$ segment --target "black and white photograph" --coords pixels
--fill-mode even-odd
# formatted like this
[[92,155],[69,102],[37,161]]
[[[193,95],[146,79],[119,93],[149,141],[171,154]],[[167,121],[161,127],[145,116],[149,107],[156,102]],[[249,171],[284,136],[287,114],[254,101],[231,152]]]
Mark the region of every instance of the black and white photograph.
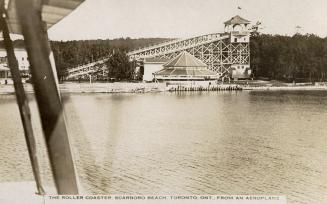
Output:
[[114,203],[181,204],[327,204],[327,1],[323,0],[0,0],[0,204],[103,204]]

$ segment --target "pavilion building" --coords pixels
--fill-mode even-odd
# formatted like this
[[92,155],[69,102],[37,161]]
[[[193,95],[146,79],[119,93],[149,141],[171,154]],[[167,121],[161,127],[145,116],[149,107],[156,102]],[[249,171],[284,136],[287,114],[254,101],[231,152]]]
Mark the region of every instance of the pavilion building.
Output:
[[164,68],[154,73],[154,79],[158,81],[198,81],[211,80],[215,80],[219,78],[219,76],[216,72],[209,70],[207,65],[199,59],[195,57],[186,51],[185,50],[162,66]]

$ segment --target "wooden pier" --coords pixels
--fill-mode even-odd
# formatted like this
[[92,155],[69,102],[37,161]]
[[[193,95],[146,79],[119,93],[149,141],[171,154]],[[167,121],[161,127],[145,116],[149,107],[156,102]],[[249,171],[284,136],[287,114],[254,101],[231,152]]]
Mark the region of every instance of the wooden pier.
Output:
[[211,91],[241,91],[242,89],[242,87],[237,85],[212,85],[204,86],[200,85],[200,86],[175,85],[173,86],[169,86],[167,87],[167,91],[174,92],[182,92],[180,91],[192,92]]

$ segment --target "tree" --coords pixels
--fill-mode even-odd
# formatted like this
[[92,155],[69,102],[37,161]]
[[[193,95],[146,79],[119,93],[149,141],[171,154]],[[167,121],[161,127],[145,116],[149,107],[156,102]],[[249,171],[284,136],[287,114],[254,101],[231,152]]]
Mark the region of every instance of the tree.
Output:
[[276,79],[290,81],[296,80],[313,81],[321,81],[326,80],[327,64],[327,38],[323,39],[315,35],[311,34],[302,35],[297,34],[291,37],[287,36],[258,34],[259,35],[252,35],[250,44],[251,48],[251,65],[256,71],[256,77],[267,77],[272,79]]
[[115,51],[113,55],[106,61],[106,64],[108,72],[108,77],[110,78],[114,78],[119,81],[122,80],[129,80],[133,79],[134,73],[134,67],[132,62],[130,62],[128,57],[125,52],[119,51]]

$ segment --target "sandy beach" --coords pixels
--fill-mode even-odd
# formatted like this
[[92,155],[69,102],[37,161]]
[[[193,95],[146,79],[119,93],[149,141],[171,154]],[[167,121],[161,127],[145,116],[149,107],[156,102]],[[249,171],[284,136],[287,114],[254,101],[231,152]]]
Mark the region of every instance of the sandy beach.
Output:
[[[176,85],[178,84],[164,83],[130,83],[126,82],[104,83],[80,83],[68,82],[59,84],[60,93],[139,93],[158,92],[162,92],[174,90],[183,91],[208,91],[227,90],[264,91],[296,91],[327,90],[327,86],[326,83],[316,83],[315,85],[309,84],[297,84],[285,83],[276,85],[276,83],[266,83],[254,82],[248,84],[244,83],[224,83],[214,84],[207,82],[191,83],[187,84],[187,83]],[[13,84],[0,84],[0,94],[14,94],[14,88]],[[28,83],[24,83],[24,88],[27,93],[33,93],[34,91],[32,85]],[[213,86],[216,89],[212,89]],[[194,89],[189,89],[192,87]]]
[[[59,84],[59,89],[61,93],[135,93],[156,92],[160,92],[165,91],[166,85],[165,83],[122,83],[118,82],[116,83],[91,83],[93,84],[87,83],[67,83]],[[11,83],[7,85],[0,85],[0,94],[14,94],[14,87]],[[24,88],[27,93],[33,93],[34,91],[32,85],[25,83]]]

